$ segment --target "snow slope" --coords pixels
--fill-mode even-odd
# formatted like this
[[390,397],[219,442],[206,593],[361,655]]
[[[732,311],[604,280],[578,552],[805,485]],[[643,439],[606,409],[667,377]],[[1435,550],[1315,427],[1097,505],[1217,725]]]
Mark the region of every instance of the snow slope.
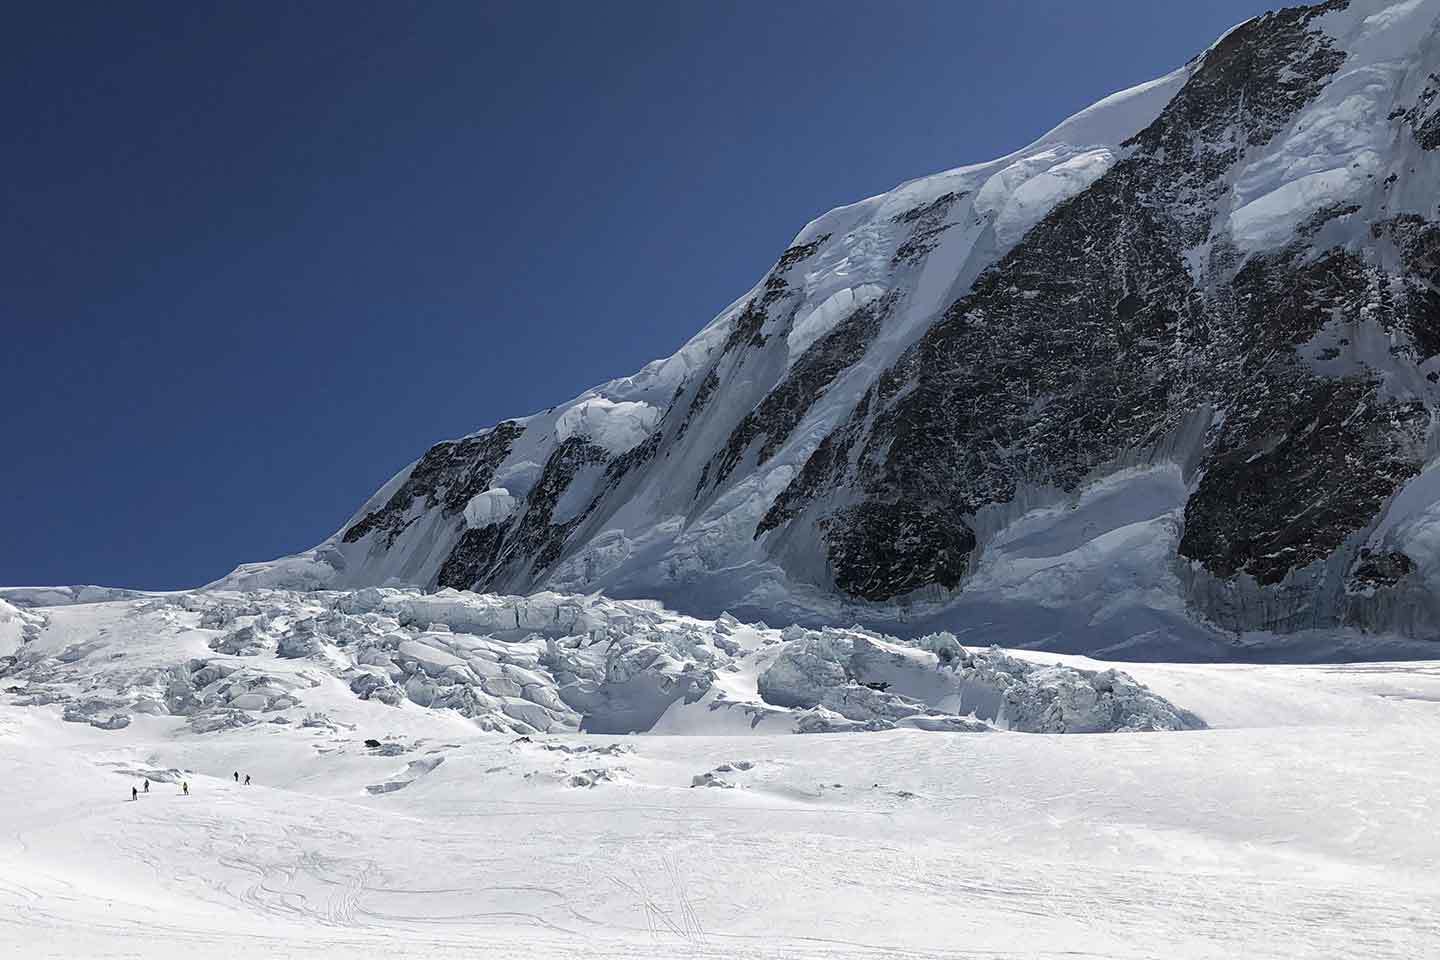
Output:
[[[1071,736],[890,731],[812,736],[725,734],[723,710],[673,718],[689,735],[624,737],[487,733],[455,711],[364,700],[325,675],[324,654],[292,665],[290,676],[310,676],[289,724],[262,722],[202,732],[184,716],[139,713],[116,731],[60,719],[65,705],[18,706],[19,693],[0,694],[0,757],[10,801],[0,806],[0,952],[14,957],[349,956],[840,957],[1420,957],[1440,952],[1440,843],[1434,830],[1440,767],[1423,761],[1440,735],[1440,664],[1424,663],[1341,666],[1126,665],[1139,682],[1203,715],[1211,730]],[[103,635],[116,640],[81,657],[98,681],[130,655],[142,661],[168,650],[213,656],[206,641],[220,631],[174,622],[168,635],[128,602],[48,608],[45,644]],[[128,791],[148,776],[152,789],[132,804]],[[1102,670],[1107,664],[1061,657],[1071,667]]]

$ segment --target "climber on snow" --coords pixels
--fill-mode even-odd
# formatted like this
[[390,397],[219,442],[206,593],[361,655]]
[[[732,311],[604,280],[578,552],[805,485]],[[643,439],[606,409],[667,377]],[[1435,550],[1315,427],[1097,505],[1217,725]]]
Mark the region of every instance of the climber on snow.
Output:
[[146,778],[143,783],[143,792],[148,794],[150,790],[150,781]]
[[188,796],[189,792],[188,785],[188,781],[182,781],[182,795]]
[[138,789],[132,785],[132,801],[138,800]]

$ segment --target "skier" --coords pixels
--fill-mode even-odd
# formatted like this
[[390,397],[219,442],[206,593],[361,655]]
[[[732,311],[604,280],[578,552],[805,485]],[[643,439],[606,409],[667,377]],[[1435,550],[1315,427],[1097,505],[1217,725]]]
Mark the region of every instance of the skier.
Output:
[[132,801],[138,800],[138,790],[132,784]]
[[188,796],[189,792],[188,785],[188,781],[182,781],[182,795]]
[[150,781],[146,778],[143,783],[143,792],[148,794],[150,790]]
[[239,783],[240,779],[240,776],[237,770],[233,775],[235,782]]
[[244,779],[244,785],[250,785],[251,779],[250,775],[247,774]]

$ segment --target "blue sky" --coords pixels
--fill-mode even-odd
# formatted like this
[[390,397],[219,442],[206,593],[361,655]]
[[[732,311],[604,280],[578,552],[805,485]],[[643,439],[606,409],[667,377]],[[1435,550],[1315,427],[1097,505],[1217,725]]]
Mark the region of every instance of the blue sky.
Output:
[[1235,23],[1267,8],[1261,1],[955,0],[951,2],[337,3],[46,3],[14,7],[0,38],[0,335],[0,584],[88,583],[170,589],[208,582],[236,565],[308,548],[335,530],[372,491],[432,443],[556,403],[673,350],[757,279],[809,218],[917,176],[1007,153],[1103,95],[1174,69]]

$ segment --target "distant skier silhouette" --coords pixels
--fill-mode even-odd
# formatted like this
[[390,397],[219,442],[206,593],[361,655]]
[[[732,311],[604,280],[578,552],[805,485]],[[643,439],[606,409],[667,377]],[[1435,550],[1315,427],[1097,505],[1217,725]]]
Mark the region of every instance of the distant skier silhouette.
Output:
[[182,781],[182,794],[186,796],[189,794],[188,781]]
[[237,770],[233,775],[235,782],[239,783],[240,780],[240,776]]
[[251,777],[247,774],[244,779],[244,785],[250,785],[251,781]]
[[143,783],[143,792],[148,794],[150,790],[150,781],[146,778]]
[[138,800],[138,789],[132,785],[132,801]]

